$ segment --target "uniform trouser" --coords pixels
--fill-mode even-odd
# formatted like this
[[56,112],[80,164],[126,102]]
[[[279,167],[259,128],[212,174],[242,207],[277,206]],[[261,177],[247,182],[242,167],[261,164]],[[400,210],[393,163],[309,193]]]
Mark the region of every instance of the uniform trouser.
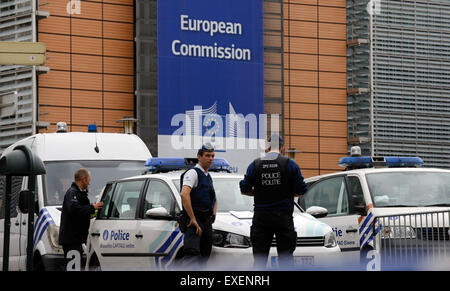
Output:
[[296,247],[296,241],[297,235],[294,227],[292,211],[255,211],[254,214],[250,233],[254,260],[254,268],[259,269],[265,269],[273,238],[275,234],[279,267],[283,269],[289,269],[294,267],[293,255],[292,255]]
[[196,226],[191,226],[187,228],[184,234],[184,242],[183,250],[184,256],[182,262],[182,268],[188,270],[194,270],[205,269],[207,261],[211,253],[212,247],[212,232],[211,211],[203,212],[194,211],[195,216],[197,221],[199,225],[202,230],[201,236],[196,235]]
[[[72,260],[79,259],[79,261],[76,265],[79,263],[80,270],[82,270],[83,269],[85,260],[84,261],[83,255],[83,251],[82,244],[80,243],[78,244],[64,244],[63,246],[64,256],[66,264],[66,267],[67,267],[68,263],[72,261]],[[68,253],[73,250],[79,252],[79,256],[72,257],[67,258]],[[65,268],[66,271],[67,269],[67,268]]]

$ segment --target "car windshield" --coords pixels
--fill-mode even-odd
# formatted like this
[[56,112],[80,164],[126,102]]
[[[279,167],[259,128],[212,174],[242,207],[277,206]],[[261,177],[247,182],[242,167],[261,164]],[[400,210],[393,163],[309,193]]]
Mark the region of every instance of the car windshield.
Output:
[[62,205],[65,193],[71,185],[74,180],[74,172],[80,168],[87,168],[91,173],[91,181],[88,189],[89,199],[92,203],[96,200],[96,196],[101,194],[103,188],[107,182],[118,179],[142,174],[145,170],[145,166],[144,161],[100,161],[69,161],[45,162],[46,173],[44,177],[45,190],[44,203],[49,206],[54,205]]
[[[242,195],[240,190],[239,183],[243,178],[235,178],[213,177],[213,182],[218,202],[218,212],[241,211],[253,211],[254,198],[250,196]],[[174,179],[173,181],[177,189],[179,189],[180,181],[179,179]],[[294,211],[298,211],[296,207]]]
[[434,172],[417,171],[413,172],[393,172],[375,173],[367,174],[366,177],[374,206],[379,207],[431,206],[450,205],[450,173],[440,172]]

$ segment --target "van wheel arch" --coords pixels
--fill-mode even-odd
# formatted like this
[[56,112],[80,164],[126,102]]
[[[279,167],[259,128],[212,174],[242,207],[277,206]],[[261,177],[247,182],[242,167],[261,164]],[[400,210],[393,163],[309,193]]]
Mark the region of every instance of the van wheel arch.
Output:
[[46,269],[42,259],[42,257],[39,251],[36,251],[33,256],[33,270],[36,271],[46,271]]

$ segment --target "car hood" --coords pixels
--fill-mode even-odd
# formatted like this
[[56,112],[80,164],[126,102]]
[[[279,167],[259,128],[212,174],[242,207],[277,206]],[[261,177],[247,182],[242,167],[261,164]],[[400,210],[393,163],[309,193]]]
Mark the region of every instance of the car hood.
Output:
[[[217,213],[215,222],[213,225],[213,229],[237,234],[249,237],[250,235],[250,227],[252,223],[253,212],[249,211],[230,211],[228,212],[223,212]],[[294,213],[294,226],[298,237],[305,237],[322,236],[332,231],[330,226],[305,213]]]

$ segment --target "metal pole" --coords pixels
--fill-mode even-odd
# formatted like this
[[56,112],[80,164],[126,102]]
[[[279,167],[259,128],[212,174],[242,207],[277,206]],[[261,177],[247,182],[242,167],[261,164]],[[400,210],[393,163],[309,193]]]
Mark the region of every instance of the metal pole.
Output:
[[373,55],[374,57],[373,48],[373,26],[374,22],[373,15],[375,13],[369,13],[369,72],[370,74],[369,79],[370,109],[370,137],[371,155],[375,157],[375,151],[374,136],[375,138],[374,129],[374,76],[373,78],[374,71],[373,66],[374,68]]
[[9,267],[9,259],[10,239],[10,225],[11,227],[10,216],[11,218],[10,212],[12,182],[12,178],[10,175],[6,175],[5,204],[5,211],[4,234],[3,257],[3,271],[8,271]]
[[[28,218],[27,241],[27,271],[33,271],[33,249],[34,243],[33,241],[34,225],[35,199],[34,197],[35,189],[35,185],[36,175],[30,174],[28,181],[28,188],[30,194],[28,198]],[[32,157],[29,158],[32,160]]]

